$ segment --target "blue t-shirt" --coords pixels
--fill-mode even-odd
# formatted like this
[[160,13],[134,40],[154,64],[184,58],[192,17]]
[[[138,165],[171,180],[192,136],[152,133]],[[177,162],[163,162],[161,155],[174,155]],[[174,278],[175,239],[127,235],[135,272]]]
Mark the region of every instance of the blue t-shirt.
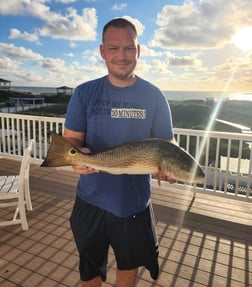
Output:
[[[109,81],[107,76],[87,82],[78,86],[75,91],[69,103],[66,116],[65,127],[71,130],[85,133],[85,146],[94,152],[121,144],[127,142],[151,138],[160,138],[169,140],[173,138],[172,123],[170,109],[165,97],[159,89],[148,82],[138,77],[133,85],[128,87],[122,88],[113,86]],[[111,212],[120,217],[126,217],[141,211],[148,206],[150,198],[150,175],[114,175],[103,173],[95,173],[88,175],[80,175],[77,190],[78,196],[87,202],[104,210]]]

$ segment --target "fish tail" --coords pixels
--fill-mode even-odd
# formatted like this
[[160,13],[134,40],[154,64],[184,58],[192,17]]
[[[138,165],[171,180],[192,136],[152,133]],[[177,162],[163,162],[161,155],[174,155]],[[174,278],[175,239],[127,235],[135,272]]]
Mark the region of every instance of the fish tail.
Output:
[[71,157],[69,157],[69,153],[77,152],[77,149],[68,141],[63,137],[57,134],[58,133],[51,132],[52,140],[51,139],[51,144],[48,150],[46,157],[43,162],[42,161],[41,167],[53,167],[66,166],[71,165]]

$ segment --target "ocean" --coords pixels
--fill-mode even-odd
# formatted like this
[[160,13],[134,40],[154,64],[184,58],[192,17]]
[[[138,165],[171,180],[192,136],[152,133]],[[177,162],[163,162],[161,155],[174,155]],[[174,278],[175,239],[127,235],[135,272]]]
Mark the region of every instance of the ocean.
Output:
[[[194,91],[163,91],[166,96],[168,100],[180,101],[193,100],[211,100],[218,101],[222,96],[224,99],[231,100],[243,100],[252,101],[252,93],[229,93],[223,94],[222,92]],[[35,95],[48,94],[55,94],[57,93],[57,89],[53,87],[32,87],[16,86],[12,86],[12,89],[21,92],[27,92]]]

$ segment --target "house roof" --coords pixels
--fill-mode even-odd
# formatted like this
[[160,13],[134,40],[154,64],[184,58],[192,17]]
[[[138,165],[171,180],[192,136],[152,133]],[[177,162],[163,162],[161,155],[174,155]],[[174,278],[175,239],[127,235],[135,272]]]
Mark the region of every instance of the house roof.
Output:
[[61,86],[61,87],[56,88],[58,89],[73,89],[71,87],[65,86]]
[[12,82],[1,78],[0,77],[0,82],[7,82],[5,83],[9,82],[8,83]]

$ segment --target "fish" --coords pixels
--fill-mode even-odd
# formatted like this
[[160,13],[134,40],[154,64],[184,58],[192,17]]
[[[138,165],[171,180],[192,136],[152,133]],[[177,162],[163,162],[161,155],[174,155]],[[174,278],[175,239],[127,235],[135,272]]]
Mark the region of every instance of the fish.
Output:
[[156,138],[145,139],[139,141],[129,142],[96,152],[84,153],[77,148],[62,136],[52,131],[51,136],[52,139],[46,156],[40,167],[56,167],[82,165],[107,173],[116,175],[123,174],[158,174],[158,183],[160,186],[160,179],[161,175],[165,175],[177,181],[185,183],[194,183],[203,184],[205,175],[202,168],[192,155],[177,145],[168,141]]

